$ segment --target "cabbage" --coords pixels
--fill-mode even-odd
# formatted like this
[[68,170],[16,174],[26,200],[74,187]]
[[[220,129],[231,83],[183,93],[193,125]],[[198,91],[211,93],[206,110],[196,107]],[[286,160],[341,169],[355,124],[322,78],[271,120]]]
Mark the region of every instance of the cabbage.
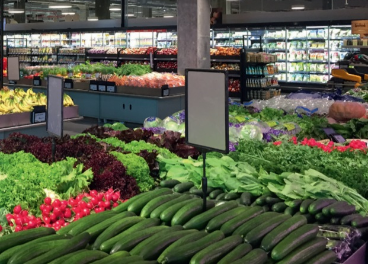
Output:
[[262,130],[258,127],[254,125],[244,125],[241,129],[239,138],[241,139],[252,140],[250,139],[262,140],[263,138]]
[[145,119],[143,126],[145,128],[160,127],[164,126],[162,124],[163,121],[160,118],[154,117],[149,117]]
[[182,123],[178,126],[178,128],[177,132],[179,132],[183,134],[184,136],[185,132],[185,123],[186,122]]
[[168,130],[177,132],[179,130],[179,126],[178,123],[171,121],[169,122],[167,122],[164,126],[165,129]]
[[229,141],[232,142],[238,142],[239,140],[240,130],[241,129],[234,126],[230,127],[229,128]]

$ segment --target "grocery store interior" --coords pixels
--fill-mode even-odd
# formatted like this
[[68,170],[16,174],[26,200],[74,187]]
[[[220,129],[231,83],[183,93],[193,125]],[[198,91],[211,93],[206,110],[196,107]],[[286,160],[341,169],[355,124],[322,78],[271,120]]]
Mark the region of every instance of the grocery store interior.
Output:
[[9,0],[0,0],[0,43],[4,44],[0,52],[0,229],[0,264],[92,263],[187,264],[367,264],[368,257],[368,0]]

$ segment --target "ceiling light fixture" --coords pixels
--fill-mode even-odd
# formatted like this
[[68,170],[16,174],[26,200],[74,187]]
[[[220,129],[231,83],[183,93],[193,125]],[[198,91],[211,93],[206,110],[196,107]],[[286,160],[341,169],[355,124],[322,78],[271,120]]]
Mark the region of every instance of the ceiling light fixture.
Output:
[[175,16],[171,15],[166,15],[162,17],[166,18],[173,18]]
[[110,6],[109,10],[112,11],[121,11],[121,8],[118,6]]
[[134,14],[127,14],[128,17],[134,17],[136,15]]
[[49,5],[49,8],[52,9],[63,9],[72,8],[72,6],[70,5]]
[[290,8],[293,10],[304,10],[305,8],[305,6],[303,5],[294,5]]
[[9,8],[8,13],[13,14],[21,14],[26,12],[24,11],[26,10],[22,9]]
[[88,21],[98,21],[99,20],[98,17],[90,17],[89,16]]
[[75,15],[75,12],[62,12],[62,15]]

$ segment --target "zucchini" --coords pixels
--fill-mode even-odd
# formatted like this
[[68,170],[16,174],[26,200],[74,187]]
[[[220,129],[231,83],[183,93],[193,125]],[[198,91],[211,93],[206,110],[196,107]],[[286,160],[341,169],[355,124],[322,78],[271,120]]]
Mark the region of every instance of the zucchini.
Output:
[[209,264],[216,264],[221,258],[227,254],[236,247],[241,244],[242,244],[242,239],[239,235],[235,235],[226,238],[215,243],[203,249],[195,254],[190,261],[190,264],[200,264],[204,263]]
[[182,208],[190,204],[192,205],[203,204],[203,201],[200,199],[193,199],[189,201],[186,200],[175,204],[171,206],[166,209],[161,213],[160,218],[163,222],[170,223],[171,223],[172,220],[175,214]]
[[109,240],[105,242],[101,245],[100,250],[101,250],[108,253],[113,254],[118,251],[129,251],[131,250],[141,242],[146,239],[157,233],[169,228],[166,226],[153,226],[155,227],[150,227],[146,229],[132,233],[125,234],[124,236],[120,236],[120,239],[115,242],[113,240]]
[[224,200],[227,201],[235,200],[239,198],[241,196],[237,193],[228,193],[224,196]]
[[308,213],[308,209],[310,205],[311,204],[316,200],[311,199],[307,199],[303,201],[300,206],[300,211],[302,214],[306,214]]
[[161,263],[169,264],[170,263],[189,263],[190,259],[198,252],[223,239],[224,237],[224,233],[220,231],[216,231],[210,234],[209,234],[203,238],[199,239],[196,241],[183,245],[180,247],[176,247],[166,252],[166,254],[162,262]]
[[318,212],[315,216],[316,221],[320,224],[323,224],[329,222],[329,217],[325,216],[321,211],[319,214]]
[[180,194],[170,194],[166,195],[163,195],[155,198],[151,200],[142,208],[140,216],[143,217],[148,218],[153,210],[162,205],[180,196]]
[[[189,193],[193,195],[200,196],[198,197],[203,197],[204,194],[203,191],[204,190],[198,189],[195,187],[194,187],[190,189]],[[207,197],[208,193],[208,191],[206,194]]]
[[150,217],[151,218],[160,218],[161,213],[167,209],[168,208],[180,202],[190,200],[188,199],[192,199],[192,197],[188,195],[181,195],[181,196],[165,203],[156,208],[151,212]]
[[313,215],[309,214],[302,214],[307,220],[308,224],[315,223],[315,217]]
[[145,192],[131,198],[127,201],[123,203],[122,203],[116,207],[111,210],[112,211],[117,212],[115,213],[120,213],[128,210],[128,208],[132,203],[141,198],[144,196],[148,195],[151,192]]
[[173,188],[177,185],[181,183],[180,181],[176,180],[163,180],[165,181],[161,181],[160,184],[161,187],[172,188]]
[[[202,213],[203,213],[203,201],[199,199],[197,200],[200,200],[196,203],[191,203],[186,205],[176,212],[172,219],[171,224],[172,226],[177,225],[183,225],[189,221],[189,220],[198,215]],[[207,210],[208,210],[215,206],[214,202],[210,201],[207,201]]]
[[287,206],[284,202],[278,202],[280,203],[275,203],[272,207],[272,211],[280,213],[282,213],[286,210]]
[[257,226],[253,229],[247,233],[244,239],[245,242],[250,244],[254,247],[259,247],[260,244],[262,240],[267,234],[287,220],[291,218],[291,216],[283,214],[276,216],[269,219],[263,222],[259,222]]
[[[128,256],[126,257],[120,258],[120,262],[116,262],[116,263],[123,264],[132,264],[138,262],[143,261],[141,257],[139,256]],[[115,252],[114,256],[116,254]]]
[[264,205],[263,207],[262,205],[262,209],[264,212],[268,212],[272,209],[267,205]]
[[261,249],[257,248],[258,249],[254,249],[247,254],[242,258],[241,259],[234,262],[231,264],[245,264],[243,263],[250,264],[265,264],[268,260],[267,253]]
[[218,198],[216,197],[224,192],[220,189],[217,189],[209,193],[209,198],[211,199],[213,199]]
[[324,208],[323,207],[322,213],[327,216],[343,216],[353,214],[355,211],[355,206],[351,205],[344,201],[338,201]]
[[270,232],[262,239],[260,247],[267,252],[269,252],[281,241],[288,235],[295,230],[302,226],[306,225],[307,223],[307,219],[302,215],[297,215],[285,221],[285,222],[278,226]]
[[289,234],[274,247],[271,253],[271,256],[273,260],[279,261],[283,259],[293,251],[300,246],[311,240],[316,237],[319,230],[318,226],[316,225],[307,224],[293,231]]
[[136,216],[137,217],[133,217],[125,218],[116,222],[109,227],[100,234],[94,242],[92,246],[92,249],[97,250],[95,249],[99,249],[102,243],[115,236],[133,226],[139,222],[143,221],[145,219],[144,218]]
[[[110,217],[117,214],[114,212],[108,211],[104,211],[104,212],[87,216],[77,221],[71,223],[67,226],[62,228],[58,231],[57,230],[57,234],[62,235],[68,234],[75,236],[75,234],[81,230],[86,230],[96,224]],[[71,233],[72,229],[74,231]]]
[[206,229],[207,232],[210,233],[216,230],[219,230],[223,224],[239,215],[240,214],[249,210],[249,207],[236,207],[215,217],[209,221],[205,229]]
[[[157,261],[147,261],[142,260],[138,261],[130,262],[133,264],[157,264]],[[126,263],[125,261],[124,263]]]
[[310,204],[308,208],[308,212],[313,215],[317,215],[315,214],[322,212],[323,208],[324,208],[330,205],[335,202],[337,201],[333,199],[319,199]]
[[304,263],[306,264],[330,264],[335,262],[337,257],[335,252],[328,250],[327,250],[320,253],[316,255],[316,256],[311,259]]
[[84,249],[80,249],[82,250],[75,251],[63,256],[56,259],[55,259],[48,264],[61,264],[65,262],[63,261],[69,260],[69,258],[73,255],[77,253],[84,252],[88,252],[91,250]]
[[106,253],[101,251],[96,250],[90,251],[92,250],[88,250],[86,251],[82,251],[76,252],[71,255],[70,255],[69,259],[67,259],[61,264],[85,264],[102,259],[108,256],[110,256]]
[[298,208],[298,211],[300,207],[303,201],[304,200],[299,199],[295,199],[297,200],[294,200],[288,204],[289,207],[294,208]]
[[4,252],[4,251],[13,247],[16,246],[23,244],[38,238],[50,235],[55,234],[55,230],[51,228],[48,228],[42,227],[40,228],[27,230],[20,232],[12,233],[8,235],[0,237],[0,253]]
[[366,227],[368,226],[368,217],[362,217],[358,218],[356,218],[350,222],[352,226],[357,228]]
[[327,239],[321,237],[317,237],[307,242],[292,252],[287,256],[285,258],[278,262],[278,264],[300,264],[304,263],[325,250],[326,250],[327,240]]
[[243,192],[240,197],[240,204],[248,206],[251,205],[252,201],[252,194],[248,192]]
[[178,184],[173,188],[173,191],[179,193],[183,193],[189,191],[194,185],[194,183],[192,182],[186,182]]
[[351,225],[351,223],[354,219],[359,218],[363,217],[361,216],[363,215],[356,213],[358,214],[353,214],[345,216],[342,218],[341,219],[341,225]]
[[132,217],[136,215],[135,214],[131,212],[124,212],[119,214],[118,214],[97,224],[86,230],[91,236],[91,240],[95,240],[100,234],[110,226],[120,220],[128,217]]
[[123,259],[124,260],[128,257],[130,256],[129,252],[125,251],[120,251],[108,256],[104,258],[97,261],[93,262],[93,264],[121,264]]
[[339,225],[339,224],[341,220],[342,219],[338,217],[334,217],[330,219],[330,223],[334,225]]
[[220,194],[216,197],[217,202],[218,201],[220,201],[224,200],[227,193],[222,193]]
[[192,218],[182,226],[185,229],[194,229],[201,230],[205,229],[209,221],[215,217],[221,214],[237,207],[238,207],[238,205],[235,201],[231,201],[208,210]]
[[172,193],[171,189],[170,189],[165,188],[161,189],[149,192],[148,194],[138,199],[131,203],[128,207],[128,211],[134,212],[134,213],[138,215],[140,213],[142,209],[148,202],[157,197],[164,196],[162,195],[170,194]]
[[194,241],[200,240],[206,236],[208,234],[202,231],[198,231],[200,232],[195,232],[191,234],[181,238],[173,243],[163,251],[161,255],[158,257],[157,262],[160,263],[164,260],[167,254],[167,253],[171,252],[176,249],[191,243]]
[[272,197],[272,195],[270,194],[265,194],[257,198],[255,202],[257,204],[255,205],[263,206],[267,204],[266,199],[268,197]]
[[266,196],[266,201],[267,205],[272,206],[275,204],[283,202],[283,200],[279,199],[281,198],[268,196],[267,198]]
[[162,253],[165,249],[173,243],[181,238],[186,236],[195,232],[196,233],[199,231],[195,230],[186,230],[184,231],[179,231],[168,233],[169,234],[162,235],[154,240],[151,244],[146,246],[140,253],[139,255],[145,260],[156,260]]
[[296,214],[297,212],[298,214],[299,208],[297,207],[287,207],[284,212],[284,214],[290,215],[292,216]]
[[234,234],[238,234],[244,237],[246,236],[248,232],[255,228],[260,224],[264,222],[269,219],[279,215],[278,213],[272,212],[267,212],[257,216],[241,225],[232,233]]
[[250,244],[244,243],[239,245],[235,248],[229,253],[222,258],[218,263],[219,264],[227,264],[232,263],[237,260],[238,260],[247,254],[252,250],[252,246]]
[[245,212],[237,216],[223,224],[220,229],[226,236],[230,235],[239,227],[243,224],[257,216],[263,213],[263,211],[261,207],[255,206],[257,207],[251,207]]
[[89,234],[85,232],[85,233],[80,234],[71,239],[67,241],[67,243],[61,246],[55,247],[51,249],[45,253],[25,263],[28,264],[45,264],[50,262],[60,257],[65,255],[85,248],[89,242],[90,238]]
[[[126,230],[111,238],[102,242],[99,249],[108,253],[109,253],[112,247],[119,241],[123,238],[126,237],[130,236],[131,234],[135,234],[138,232],[146,230],[150,228],[158,226],[160,224],[160,220],[156,218],[152,218],[154,219],[146,219],[132,226]],[[161,226],[164,228],[169,228],[166,226]]]

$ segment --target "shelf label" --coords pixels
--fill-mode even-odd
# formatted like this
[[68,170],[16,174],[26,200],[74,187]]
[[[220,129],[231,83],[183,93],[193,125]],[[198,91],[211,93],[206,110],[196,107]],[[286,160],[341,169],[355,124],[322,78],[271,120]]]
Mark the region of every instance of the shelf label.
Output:
[[167,85],[163,85],[161,89],[162,93],[162,97],[165,97],[170,95],[170,93],[169,86]]
[[44,112],[42,113],[34,113],[34,123],[37,123],[46,122],[46,113]]
[[106,92],[106,85],[104,84],[99,84],[98,86],[98,90],[101,92]]
[[90,90],[95,91],[97,91],[97,87],[98,89],[97,84],[90,84]]
[[154,63],[153,59],[154,61],[153,57],[153,53],[151,51],[150,56],[150,66],[152,70],[154,67]]
[[34,77],[33,82],[33,86],[41,86],[41,81],[40,77]]
[[116,91],[116,86],[106,86],[107,93],[108,92],[115,93]]

